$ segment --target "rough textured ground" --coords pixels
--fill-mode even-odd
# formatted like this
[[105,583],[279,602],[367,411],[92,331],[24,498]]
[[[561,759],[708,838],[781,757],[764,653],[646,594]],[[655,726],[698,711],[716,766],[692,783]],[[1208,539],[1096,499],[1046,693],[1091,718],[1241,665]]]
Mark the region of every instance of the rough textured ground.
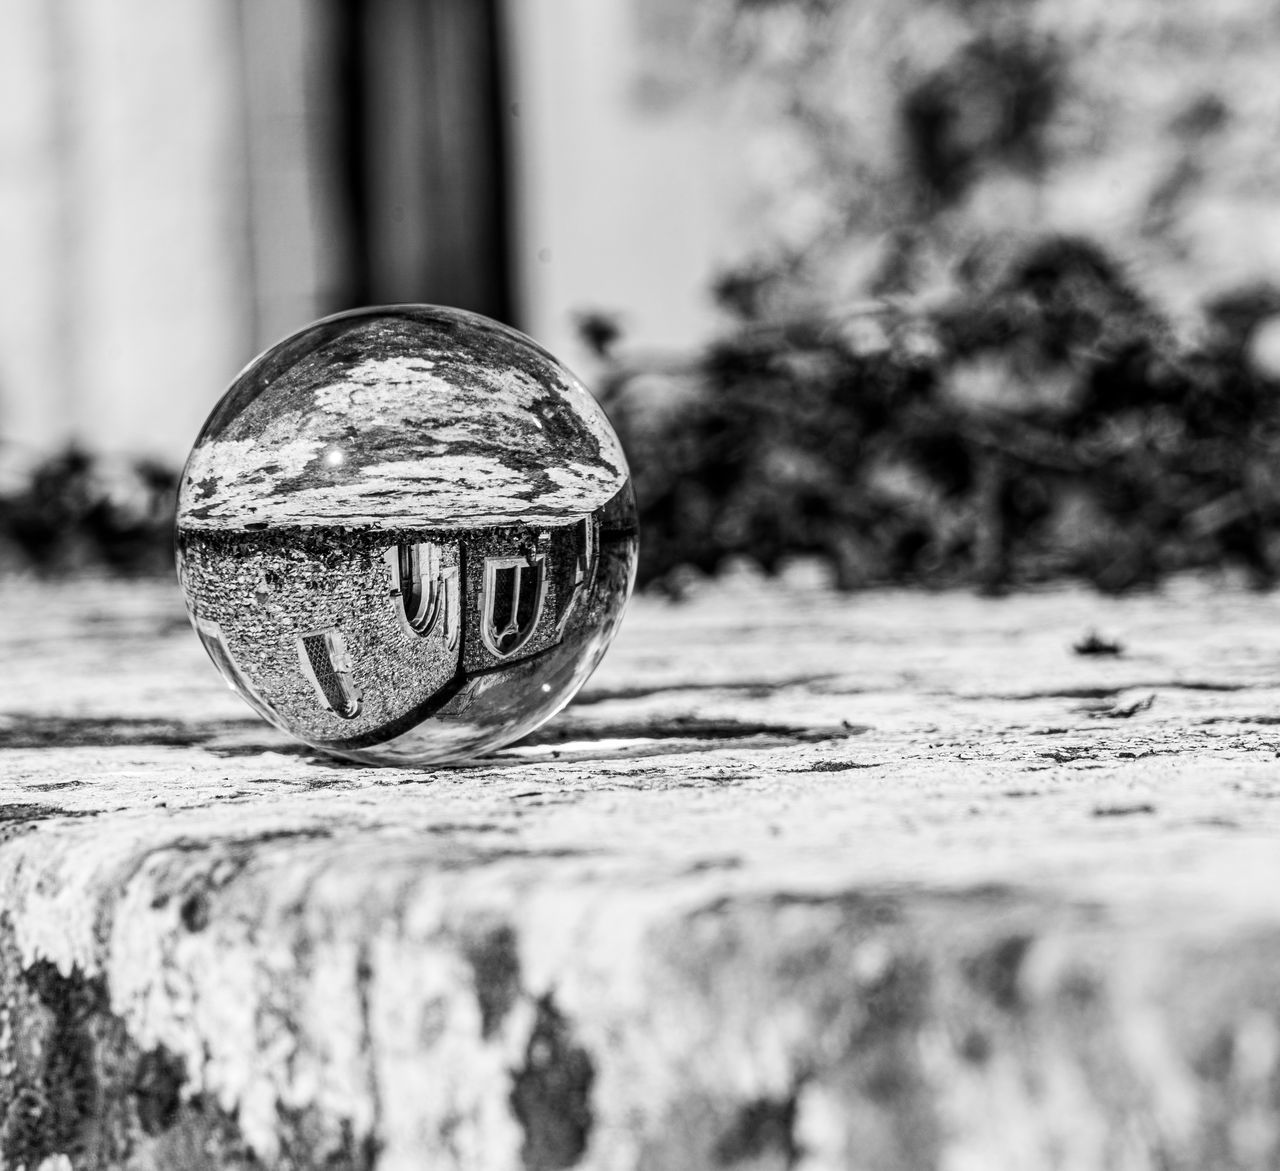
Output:
[[[1118,603],[1070,589],[993,602],[961,594],[831,596],[799,583],[769,587],[738,579],[677,606],[639,600],[607,662],[572,709],[527,743],[466,769],[418,773],[333,765],[283,740],[219,685],[169,588],[10,583],[0,588],[0,1158],[6,1168],[186,1168],[765,1169],[911,1171],[1260,1168],[1280,1163],[1280,599],[1196,581]],[[1080,656],[1071,649],[1092,627],[1125,643],[1122,656]]]

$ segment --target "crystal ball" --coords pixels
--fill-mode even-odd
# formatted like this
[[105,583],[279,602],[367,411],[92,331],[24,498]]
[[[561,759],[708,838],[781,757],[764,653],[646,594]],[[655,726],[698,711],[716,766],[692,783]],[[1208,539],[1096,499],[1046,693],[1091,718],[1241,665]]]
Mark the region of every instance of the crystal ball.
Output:
[[530,338],[487,318],[450,308],[412,305],[359,310],[320,320],[269,349],[240,373],[205,423],[183,472],[177,511],[177,572],[194,629],[227,683],[264,718],[317,750],[362,762],[413,766],[464,760],[510,743],[534,729],[569,702],[603,656],[619,625],[634,579],[638,543],[635,504],[625,456],[605,414],[579,380]]

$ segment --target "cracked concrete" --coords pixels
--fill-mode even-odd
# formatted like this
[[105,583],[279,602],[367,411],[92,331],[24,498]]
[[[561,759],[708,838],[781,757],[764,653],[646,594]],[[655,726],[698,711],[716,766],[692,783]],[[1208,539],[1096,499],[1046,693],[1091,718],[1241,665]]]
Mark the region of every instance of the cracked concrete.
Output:
[[[734,577],[676,606],[640,598],[603,668],[564,716],[522,744],[454,771],[379,770],[327,762],[259,721],[220,685],[166,586],[8,582],[0,592],[0,904],[0,1165],[15,1168],[644,1168],[953,1169],[1274,1167],[1280,1155],[1280,601],[1219,582],[1180,580],[1160,594],[1115,601],[1068,588],[993,602],[958,593],[831,596],[799,577],[778,585]],[[1124,643],[1124,655],[1080,655],[1071,649],[1091,630]]]

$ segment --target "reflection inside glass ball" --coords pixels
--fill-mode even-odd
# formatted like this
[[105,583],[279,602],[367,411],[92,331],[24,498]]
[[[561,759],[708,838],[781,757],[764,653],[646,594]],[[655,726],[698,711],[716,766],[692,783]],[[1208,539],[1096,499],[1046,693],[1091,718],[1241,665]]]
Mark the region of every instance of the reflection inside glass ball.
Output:
[[178,574],[196,632],[228,683],[265,718],[316,748],[371,763],[428,764],[464,759],[518,739],[563,707],[593,671],[615,633],[633,581],[637,546],[635,508],[625,458],[604,414],[582,385],[543,349],[513,330],[472,314],[430,306],[398,306],[347,313],[315,324],[267,351],[240,375],[209,418],[184,469],[178,505]]

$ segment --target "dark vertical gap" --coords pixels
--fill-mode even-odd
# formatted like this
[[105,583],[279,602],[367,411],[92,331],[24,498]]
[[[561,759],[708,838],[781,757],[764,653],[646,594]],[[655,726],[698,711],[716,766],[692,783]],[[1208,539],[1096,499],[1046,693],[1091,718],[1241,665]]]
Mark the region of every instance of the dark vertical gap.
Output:
[[532,562],[525,567],[521,574],[521,589],[518,595],[515,616],[518,631],[521,636],[532,625],[535,618],[535,606],[542,583],[542,575],[545,571],[545,560]]
[[325,81],[335,95],[327,121],[329,166],[338,192],[343,273],[331,309],[378,302],[423,301],[457,305],[506,321],[513,315],[510,176],[507,134],[507,67],[500,0],[327,0]]
[[415,543],[403,543],[398,546],[397,554],[399,569],[401,604],[406,619],[415,629],[423,599],[422,595],[424,586],[422,579],[419,550],[419,545]]
[[347,237],[345,252],[346,273],[332,309],[342,309],[367,304],[372,300],[369,216],[370,207],[368,180],[369,161],[366,134],[368,112],[366,66],[368,60],[366,0],[332,0],[334,16],[331,48],[334,85],[338,93],[334,117],[333,144],[343,217],[342,229]]
[[[516,579],[518,570],[505,568],[497,571],[494,580],[494,598],[489,604],[492,617],[494,630],[499,636],[518,619],[518,593],[516,589]],[[499,646],[503,641],[500,636]]]
[[489,169],[493,176],[491,220],[492,309],[490,315],[502,321],[514,324],[514,300],[512,254],[512,178],[511,151],[514,145],[509,139],[508,128],[511,124],[508,109],[511,99],[509,51],[510,47],[501,13],[501,0],[482,0],[481,5],[486,31],[488,51],[485,64],[488,81],[487,139],[489,146]]

